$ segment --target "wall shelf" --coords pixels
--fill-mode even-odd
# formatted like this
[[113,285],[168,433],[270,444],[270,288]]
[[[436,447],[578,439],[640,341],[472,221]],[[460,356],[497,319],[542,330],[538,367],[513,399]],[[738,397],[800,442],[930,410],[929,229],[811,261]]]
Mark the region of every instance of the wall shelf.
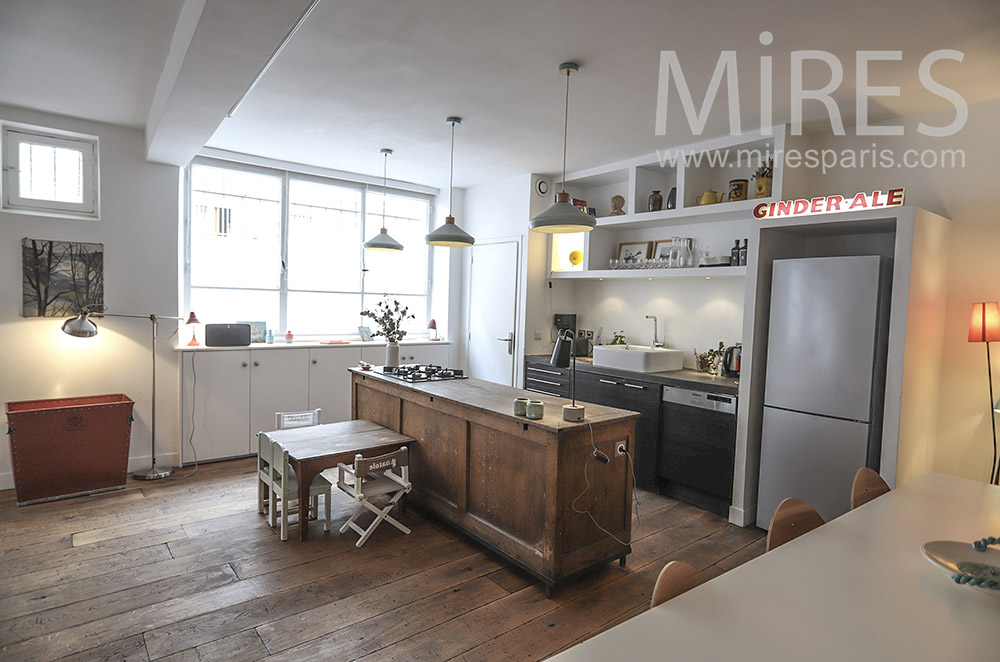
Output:
[[[609,260],[616,258],[620,242],[663,241],[675,236],[692,239],[696,257],[728,255],[735,241],[748,237],[753,208],[762,203],[769,204],[781,199],[783,168],[780,158],[775,159],[770,197],[754,198],[752,175],[759,164],[784,151],[786,127],[777,126],[768,134],[757,132],[708,140],[590,169],[567,174],[565,187],[572,197],[581,200],[597,210],[596,229],[577,237],[550,241],[550,268],[557,279],[705,278],[705,274],[697,269],[639,270],[634,275],[627,270],[607,270]],[[748,200],[697,205],[700,194],[710,188],[722,194],[728,193],[730,180],[745,179],[749,182]],[[666,200],[671,188],[676,188],[675,208],[651,212],[646,210],[647,198],[652,190],[659,190]],[[615,194],[626,198],[625,215],[610,216],[610,200]],[[580,250],[583,254],[582,269],[567,270],[571,250]],[[731,266],[727,276],[717,268],[712,269],[719,277],[742,277],[745,269]]]
[[743,278],[746,274],[746,266],[730,266],[728,267],[678,268],[668,269],[637,269],[603,270],[553,271],[550,275],[550,279],[591,280],[608,280],[701,279],[728,278]]

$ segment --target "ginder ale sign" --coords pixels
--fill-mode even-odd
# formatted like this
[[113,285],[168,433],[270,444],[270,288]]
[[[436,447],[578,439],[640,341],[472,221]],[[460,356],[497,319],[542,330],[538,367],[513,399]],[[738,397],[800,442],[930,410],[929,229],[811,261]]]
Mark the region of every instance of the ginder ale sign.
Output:
[[904,198],[904,188],[900,187],[886,191],[860,192],[852,196],[833,195],[806,199],[799,199],[759,204],[754,207],[753,216],[758,219],[791,217],[848,211],[902,206]]

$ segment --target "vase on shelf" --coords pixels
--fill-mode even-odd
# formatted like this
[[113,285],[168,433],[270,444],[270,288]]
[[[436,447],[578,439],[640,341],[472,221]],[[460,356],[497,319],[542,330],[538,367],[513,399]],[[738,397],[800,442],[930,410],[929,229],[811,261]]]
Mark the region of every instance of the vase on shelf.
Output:
[[389,341],[386,345],[385,366],[395,367],[399,365],[399,343],[394,341]]
[[671,210],[676,208],[676,187],[672,187],[668,194],[666,202],[666,209]]
[[663,206],[663,196],[661,195],[659,190],[653,190],[648,200],[648,211],[653,212],[662,210]]

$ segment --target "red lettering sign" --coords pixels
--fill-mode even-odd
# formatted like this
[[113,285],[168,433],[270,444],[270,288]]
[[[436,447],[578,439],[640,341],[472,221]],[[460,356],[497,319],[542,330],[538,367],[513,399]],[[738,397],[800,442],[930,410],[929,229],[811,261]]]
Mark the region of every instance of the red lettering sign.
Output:
[[849,197],[839,195],[782,201],[774,203],[761,203],[753,208],[753,216],[758,219],[792,217],[814,214],[833,213],[857,209],[863,209],[902,206],[906,189],[901,187],[890,189],[886,192],[877,190],[870,193],[861,192]]

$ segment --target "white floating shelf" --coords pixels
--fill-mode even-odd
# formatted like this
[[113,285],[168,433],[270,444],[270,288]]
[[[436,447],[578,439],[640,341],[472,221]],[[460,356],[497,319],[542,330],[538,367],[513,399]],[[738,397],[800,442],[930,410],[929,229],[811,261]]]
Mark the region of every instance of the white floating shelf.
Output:
[[695,222],[714,222],[732,220],[749,220],[752,216],[752,210],[757,204],[774,202],[777,198],[770,197],[734,202],[728,202],[654,212],[646,212],[597,218],[597,228],[635,228],[654,225],[666,227],[673,225],[680,225]]
[[746,266],[685,268],[663,269],[637,269],[603,270],[555,271],[550,274],[550,279],[606,280],[619,279],[646,280],[661,279],[703,279],[726,278],[744,278],[746,274]]

